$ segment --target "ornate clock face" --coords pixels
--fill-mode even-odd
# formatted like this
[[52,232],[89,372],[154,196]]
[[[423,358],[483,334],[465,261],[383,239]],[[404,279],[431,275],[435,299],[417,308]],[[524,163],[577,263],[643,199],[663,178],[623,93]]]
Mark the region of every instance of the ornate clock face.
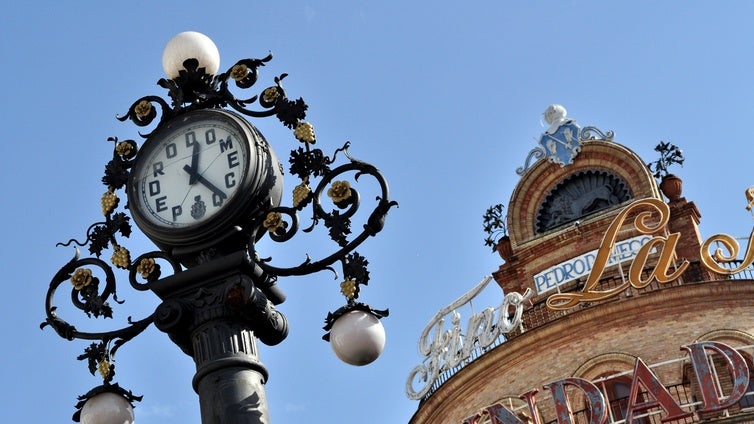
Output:
[[232,115],[218,111],[209,110],[188,113],[167,123],[146,141],[132,172],[129,200],[135,214],[152,226],[164,229],[187,229],[202,225],[219,215],[237,197],[252,160],[247,133]]

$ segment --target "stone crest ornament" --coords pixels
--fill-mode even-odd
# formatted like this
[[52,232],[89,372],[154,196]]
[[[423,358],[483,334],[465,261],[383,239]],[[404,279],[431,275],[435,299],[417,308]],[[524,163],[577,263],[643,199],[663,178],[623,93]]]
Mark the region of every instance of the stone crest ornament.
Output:
[[533,162],[545,158],[549,161],[563,166],[570,165],[581,151],[583,142],[594,140],[600,140],[613,141],[614,132],[610,131],[603,133],[594,127],[589,126],[582,128],[573,120],[567,118],[567,111],[561,104],[550,104],[543,114],[546,121],[550,126],[539,138],[537,147],[530,151],[523,166],[516,169],[517,175],[523,175]]
[[581,147],[578,136],[581,129],[575,121],[566,118],[567,112],[563,106],[557,104],[549,105],[544,114],[545,120],[551,127],[543,133],[539,141],[540,146],[544,149],[547,159],[551,162],[565,166],[573,163],[573,159],[580,153]]

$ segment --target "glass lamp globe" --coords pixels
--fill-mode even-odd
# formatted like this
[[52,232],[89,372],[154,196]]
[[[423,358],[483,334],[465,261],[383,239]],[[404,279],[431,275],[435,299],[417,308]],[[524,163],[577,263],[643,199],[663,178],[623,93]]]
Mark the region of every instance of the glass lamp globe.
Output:
[[333,350],[339,359],[351,365],[361,366],[369,364],[378,358],[384,348],[386,336],[384,328],[379,319],[370,313],[358,310],[354,310],[347,313],[337,319],[333,325],[330,334],[330,343]]
[[206,74],[215,75],[219,69],[220,59],[219,52],[213,41],[205,35],[198,32],[190,31],[186,31],[178,34],[171,39],[164,48],[162,59],[163,67],[165,73],[170,79],[174,79],[179,76],[179,71],[184,69],[183,62],[188,59],[197,59],[199,63],[199,68],[205,67]]
[[110,392],[106,392],[95,395],[86,402],[81,410],[80,419],[81,424],[134,424],[134,415],[133,408],[129,401],[121,395]]

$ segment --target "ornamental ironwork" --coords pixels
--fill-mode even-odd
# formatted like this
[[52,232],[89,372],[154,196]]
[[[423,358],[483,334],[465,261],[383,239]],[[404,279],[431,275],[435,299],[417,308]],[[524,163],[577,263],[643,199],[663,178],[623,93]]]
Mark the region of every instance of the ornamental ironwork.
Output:
[[[354,250],[364,241],[382,230],[389,210],[398,204],[390,199],[387,181],[375,166],[353,158],[348,151],[350,144],[346,143],[329,155],[314,146],[317,141],[312,124],[305,121],[308,106],[303,99],[289,99],[282,83],[287,74],[274,77],[274,84],[247,98],[237,98],[229,88],[252,89],[258,81],[258,70],[272,59],[271,54],[261,59],[242,59],[224,72],[213,76],[195,59],[187,59],[179,75],[172,79],[160,79],[157,84],[168,91],[169,101],[157,96],[144,96],[135,101],[118,120],[132,122],[139,127],[156,126],[149,131],[138,134],[145,139],[169,120],[195,110],[229,108],[251,118],[275,117],[286,127],[292,130],[301,145],[290,151],[288,171],[301,181],[293,190],[293,205],[268,207],[264,214],[244,223],[248,239],[237,262],[254,275],[256,287],[264,294],[259,302],[242,284],[220,301],[240,307],[243,315],[254,301],[261,310],[255,317],[269,313],[274,304],[282,302],[284,297],[276,286],[277,277],[312,274],[326,269],[338,275],[334,267],[340,263],[342,280],[339,287],[346,300],[346,305],[327,315],[324,328],[327,332],[323,338],[327,340],[333,324],[337,318],[352,310],[365,311],[379,318],[387,316],[388,310],[378,310],[358,301],[361,287],[369,283],[368,260]],[[100,201],[104,220],[91,225],[82,239],[73,239],[57,245],[64,246],[76,245],[74,257],[57,272],[50,283],[46,298],[46,318],[40,328],[50,326],[62,337],[69,340],[80,339],[93,341],[77,359],[87,362],[91,374],[100,372],[104,385],[81,397],[77,408],[81,408],[88,398],[104,391],[118,393],[131,402],[141,399],[111,383],[115,374],[113,355],[124,344],[142,332],[152,323],[170,328],[174,306],[166,302],[147,318],[129,321],[123,328],[102,332],[82,332],[59,315],[54,299],[56,292],[70,282],[70,297],[73,305],[87,316],[95,318],[113,318],[113,303],[124,303],[118,299],[114,268],[126,269],[131,287],[138,291],[154,290],[159,281],[181,276],[185,271],[183,258],[165,249],[142,254],[134,258],[123,240],[131,234],[131,218],[124,210],[128,208],[118,197],[118,192],[127,186],[130,173],[139,155],[140,142],[112,137],[107,140],[113,144],[113,157],[106,165],[101,181],[107,188]],[[299,265],[288,267],[273,265],[272,258],[259,255],[257,243],[266,233],[273,242],[285,242],[322,224],[335,244],[333,252],[322,258],[313,259],[306,255]],[[352,222],[363,203],[358,188],[346,180],[347,175],[359,182],[365,178],[375,179],[379,188],[374,207],[360,228]],[[211,247],[197,253],[192,260],[197,264],[208,263],[218,257]],[[299,216],[308,209],[309,226],[302,225]],[[86,247],[91,257],[81,259],[78,247]],[[108,248],[112,253],[109,263],[102,258]],[[259,338],[265,343],[264,327]],[[273,337],[269,344],[280,342]],[[73,417],[78,421],[80,410]]]

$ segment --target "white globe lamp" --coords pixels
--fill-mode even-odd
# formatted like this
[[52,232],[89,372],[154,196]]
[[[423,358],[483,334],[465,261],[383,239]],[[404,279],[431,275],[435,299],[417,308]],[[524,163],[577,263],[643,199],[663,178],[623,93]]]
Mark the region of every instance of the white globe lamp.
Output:
[[212,40],[205,35],[198,32],[190,31],[186,31],[178,34],[171,39],[164,48],[162,59],[163,67],[165,74],[171,79],[176,79],[179,75],[179,71],[184,70],[184,61],[188,59],[197,59],[199,63],[199,68],[204,68],[207,74],[214,75],[218,72],[220,63],[220,57],[218,49]]
[[81,424],[134,424],[134,414],[132,405],[127,399],[118,394],[110,392],[106,392],[95,395],[86,402],[81,410],[80,419]]
[[336,355],[343,361],[351,365],[362,366],[371,363],[379,357],[384,347],[386,338],[384,327],[378,318],[372,314],[361,310],[353,310],[338,318],[333,325],[330,334],[330,344]]

